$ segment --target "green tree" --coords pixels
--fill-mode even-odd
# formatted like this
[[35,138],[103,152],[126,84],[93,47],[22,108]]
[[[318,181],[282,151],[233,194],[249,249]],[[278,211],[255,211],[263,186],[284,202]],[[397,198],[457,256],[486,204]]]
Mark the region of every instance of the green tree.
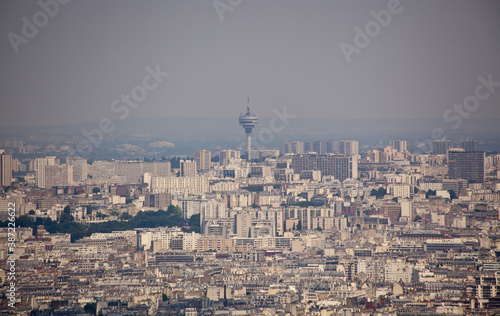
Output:
[[429,189],[426,193],[426,198],[429,198],[431,196],[436,196],[436,191],[434,190]]
[[[80,223],[73,222],[70,215],[64,212],[59,222],[53,222],[52,220],[39,217],[34,219],[28,215],[23,215],[16,219],[17,226],[22,227],[31,227],[36,235],[38,225],[44,225],[46,230],[50,233],[70,233],[72,242],[98,232],[105,233],[109,233],[113,231],[118,231],[131,230],[135,228],[153,228],[166,226],[171,227],[175,226],[179,227],[183,227],[185,222],[181,215],[180,208],[171,206],[168,211],[159,210],[158,212],[150,211],[144,212],[140,211],[137,215],[133,217],[127,213],[121,214],[126,218],[131,218],[127,221],[120,221],[116,220],[99,223],[92,223],[87,226]],[[195,216],[190,218],[191,231],[199,231],[199,221],[200,223],[199,213]],[[9,221],[0,222],[0,227],[7,227]]]
[[201,230],[200,225],[201,214],[195,214],[190,217],[188,222],[190,227],[190,231],[197,233],[200,233]]
[[168,300],[168,296],[164,293],[162,295],[162,301],[167,301]]
[[[33,220],[27,215],[22,215],[17,218],[16,223],[17,226],[26,227],[33,227]],[[5,225],[2,225],[2,227],[7,227],[7,221],[4,221]]]
[[30,215],[35,215],[35,211],[33,210],[31,210],[27,213]]
[[100,193],[101,191],[99,187],[95,187],[92,189],[92,193],[97,194],[95,193]]
[[422,220],[422,219],[420,215],[416,215],[414,219],[414,222],[417,222]]
[[170,205],[167,209],[167,214],[171,214],[177,216],[182,217],[182,211],[179,206]]
[[450,193],[450,200],[456,199],[457,197],[457,193],[456,195],[455,191],[450,189],[451,190],[448,190],[449,195]]
[[84,307],[84,311],[91,314],[92,315],[96,315],[97,303],[87,303]]
[[71,210],[69,206],[66,206],[64,209],[62,214],[61,215],[60,220],[59,218],[60,223],[64,223],[73,221],[73,216],[71,216]]
[[60,223],[64,223],[71,222],[73,218],[72,217],[72,216],[65,213],[63,213],[60,218],[59,221]]
[[370,195],[372,196],[376,196],[376,199],[382,199],[387,193],[386,189],[382,187],[381,186],[378,190],[374,189],[372,189]]
[[251,192],[259,192],[263,191],[263,186],[261,185],[253,185],[249,186],[242,189],[245,189]]
[[105,218],[109,216],[105,214],[99,211],[99,212],[96,213],[96,217],[103,218]]
[[125,212],[120,215],[120,219],[124,220],[128,220],[134,217],[128,213]]
[[302,225],[301,220],[299,220],[297,226],[297,230],[300,230],[298,231],[302,230]]
[[378,190],[377,194],[377,198],[382,198],[387,194],[387,190],[385,188],[381,187]]
[[63,213],[70,215],[71,215],[71,210],[69,205],[68,205],[64,208]]

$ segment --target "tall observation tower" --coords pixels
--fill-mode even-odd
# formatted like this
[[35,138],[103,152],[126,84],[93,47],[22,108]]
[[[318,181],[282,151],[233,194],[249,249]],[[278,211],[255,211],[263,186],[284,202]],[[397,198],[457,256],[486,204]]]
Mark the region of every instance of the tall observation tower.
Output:
[[[239,120],[239,124],[245,129],[246,137],[246,144],[247,154],[248,156],[247,158],[250,162],[251,158],[251,154],[250,156],[251,148],[251,137],[252,129],[257,125],[258,121],[258,117],[250,112],[250,109],[248,104],[247,108],[247,112],[244,114],[240,114]],[[249,100],[248,98],[248,102],[249,104]]]

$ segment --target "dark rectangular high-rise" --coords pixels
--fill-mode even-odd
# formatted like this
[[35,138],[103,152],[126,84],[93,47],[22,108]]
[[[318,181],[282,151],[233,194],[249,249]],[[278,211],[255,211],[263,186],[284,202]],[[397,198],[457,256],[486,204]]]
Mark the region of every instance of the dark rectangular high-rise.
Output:
[[340,153],[339,147],[340,147],[339,141],[334,140],[330,140],[326,142],[326,153]]
[[437,140],[433,141],[433,154],[438,155],[446,155],[450,146],[450,141],[448,140]]
[[304,153],[314,152],[318,154],[321,154],[322,148],[322,142],[320,141],[307,141],[305,142],[304,143]]
[[12,155],[8,154],[6,154],[2,151],[0,151],[0,185],[3,186],[10,186],[12,182]]
[[305,141],[304,144],[304,151],[305,153],[312,152],[313,152],[313,141]]
[[405,153],[407,149],[407,144],[406,140],[394,140],[393,144],[393,148],[399,153]]
[[295,173],[299,173],[305,170],[320,170],[322,176],[333,176],[341,181],[350,178],[356,179],[358,177],[357,156],[337,155],[328,154],[324,155],[313,154],[294,155],[292,159],[292,167]]
[[484,167],[485,153],[478,151],[473,152],[461,151],[450,151],[448,154],[448,169],[449,167],[448,175],[450,179],[464,179],[470,182],[477,182],[482,183],[484,180]]
[[359,153],[358,150],[358,141],[352,140],[341,140],[339,143],[339,145],[340,153],[346,155],[356,155]]
[[299,154],[303,154],[304,152],[304,142],[300,141],[293,141],[291,142],[285,142],[283,146],[284,150],[284,154],[290,153]]
[[314,141],[313,144],[313,152],[317,152],[315,153],[321,154],[322,152],[322,142],[320,141]]
[[211,152],[207,150],[199,150],[194,152],[193,157],[194,155],[194,161],[196,162],[198,171],[203,170],[208,170],[210,169],[211,159]]
[[461,140],[461,147],[467,152],[474,152],[478,150],[478,141],[472,140],[468,140],[468,139],[466,140]]

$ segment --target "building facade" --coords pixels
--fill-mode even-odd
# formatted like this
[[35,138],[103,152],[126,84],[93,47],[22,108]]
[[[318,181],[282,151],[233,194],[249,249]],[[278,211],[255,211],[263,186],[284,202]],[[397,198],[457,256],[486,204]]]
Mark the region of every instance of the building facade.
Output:
[[475,182],[482,183],[484,180],[484,165],[485,153],[483,152],[450,151],[448,155],[448,175],[450,179],[464,179],[470,182]]

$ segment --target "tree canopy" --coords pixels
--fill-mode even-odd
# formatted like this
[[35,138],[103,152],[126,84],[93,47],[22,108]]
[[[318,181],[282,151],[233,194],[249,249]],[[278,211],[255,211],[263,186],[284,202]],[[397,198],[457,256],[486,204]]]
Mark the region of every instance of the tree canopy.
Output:
[[450,189],[451,190],[448,190],[449,195],[450,193],[450,200],[456,199],[457,197],[457,195],[454,190]]
[[372,189],[370,195],[372,196],[376,196],[376,199],[381,199],[387,194],[387,190],[385,188],[381,187],[377,190],[378,189]]
[[251,192],[259,192],[263,191],[263,186],[261,185],[252,185],[250,186],[242,188],[245,189]]
[[[151,228],[167,226],[168,227],[182,227],[184,224],[184,220],[182,217],[182,213],[179,207],[170,205],[166,211],[162,210],[154,211],[140,211],[136,216],[132,216],[127,213],[122,214],[122,219],[126,219],[126,217],[132,217],[127,221],[120,221],[116,220],[99,223],[92,223],[87,226],[81,223],[74,222],[72,216],[63,211],[59,222],[55,222],[48,218],[37,217],[34,221],[27,215],[22,215],[16,220],[16,224],[21,227],[29,227],[33,228],[35,233],[38,225],[44,225],[45,229],[50,233],[67,233],[71,234],[71,241],[73,242],[84,237],[89,236],[93,233],[109,233],[115,231],[131,230],[137,228]],[[193,231],[199,231],[200,221],[199,214],[197,214],[198,218],[192,216],[190,220],[190,225]],[[0,227],[8,227],[8,221],[0,222]]]
[[302,230],[302,224],[301,220],[299,220],[297,225],[296,228],[298,230]]
[[426,198],[429,198],[431,196],[436,196],[436,191],[434,190],[429,189],[426,193]]

